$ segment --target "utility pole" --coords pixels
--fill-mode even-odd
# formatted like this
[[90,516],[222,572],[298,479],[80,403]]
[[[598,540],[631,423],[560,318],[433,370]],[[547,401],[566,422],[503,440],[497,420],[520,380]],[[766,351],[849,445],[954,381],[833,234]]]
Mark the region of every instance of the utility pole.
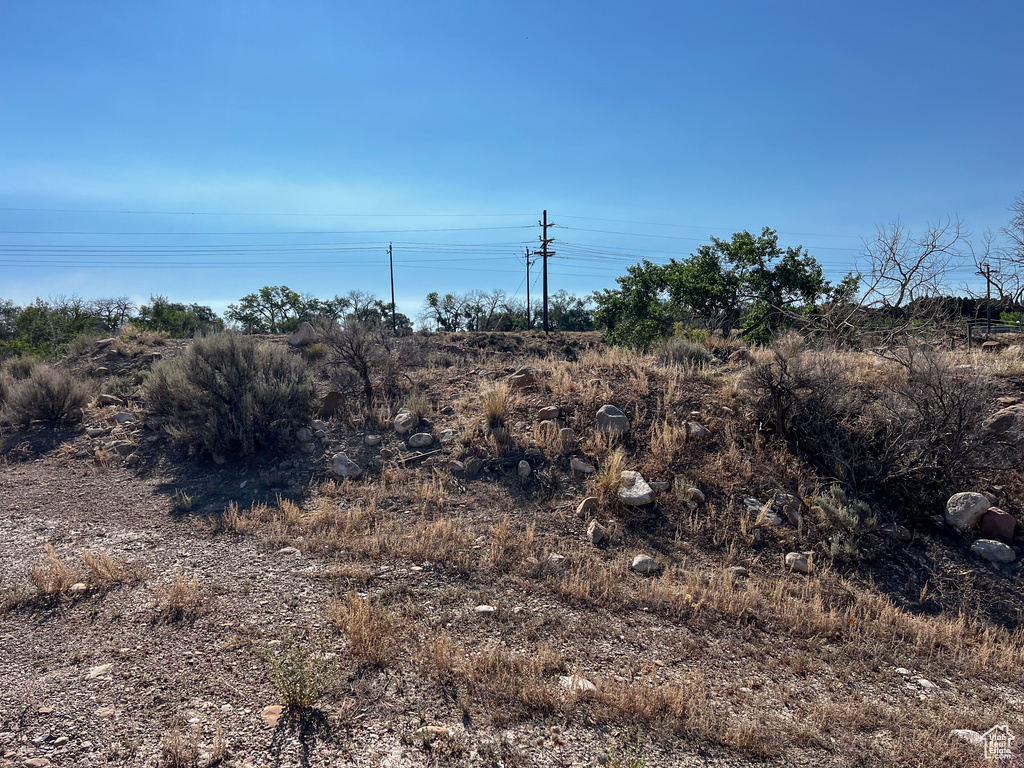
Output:
[[547,211],[544,209],[541,224],[543,233],[541,237],[543,264],[543,329],[546,334],[549,330],[548,315],[548,260],[549,256],[553,256],[554,252],[549,250],[548,245],[554,238],[547,238],[547,231],[549,226],[554,226],[554,224],[549,224],[547,218]]
[[394,285],[393,258],[393,254],[392,243],[389,241],[388,255],[389,253],[389,262],[391,286],[391,300],[392,328],[393,334],[397,332]]
[[531,294],[530,296],[530,252],[527,248],[525,253],[526,267],[526,282],[527,304],[527,328],[528,330],[532,329]]
[[991,278],[990,280],[991,270],[990,263],[986,260],[983,265],[985,272],[987,287],[986,307],[987,323],[987,327],[986,334],[991,335]]

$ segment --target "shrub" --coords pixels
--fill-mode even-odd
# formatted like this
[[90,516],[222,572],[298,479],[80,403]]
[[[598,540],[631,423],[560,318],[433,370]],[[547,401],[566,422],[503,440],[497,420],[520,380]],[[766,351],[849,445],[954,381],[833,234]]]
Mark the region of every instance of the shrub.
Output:
[[281,698],[283,705],[297,709],[309,709],[327,691],[337,664],[333,654],[328,654],[321,648],[308,645],[299,638],[292,636],[286,640],[278,652],[268,656],[270,677]]
[[2,370],[12,378],[16,380],[23,380],[30,377],[34,369],[45,364],[41,358],[31,354],[24,354],[5,360],[2,366]]
[[863,534],[877,526],[877,519],[865,502],[849,498],[839,485],[832,485],[818,495],[816,503],[821,512],[821,522],[831,533],[828,541],[829,553],[833,559],[847,558],[854,559],[860,554],[859,541]]
[[482,396],[486,427],[492,430],[505,427],[515,400],[514,394],[507,382],[499,382],[487,387],[484,391]]
[[8,392],[9,392],[13,385],[12,379],[2,370],[0,370],[0,408],[2,408],[6,400]]
[[197,339],[182,357],[155,364],[144,384],[144,393],[154,411],[166,416],[168,434],[200,453],[249,455],[261,449],[285,445],[294,433],[308,422],[315,390],[312,376],[303,361],[278,347],[260,346],[253,339],[228,332]]
[[666,364],[703,363],[712,360],[712,355],[702,343],[679,336],[673,336],[666,340],[660,345],[659,356],[662,362]]
[[28,378],[11,383],[7,390],[4,406],[4,419],[13,423],[27,424],[35,420],[54,422],[79,421],[82,417],[82,409],[91,398],[90,386],[70,373],[44,365],[36,365]]

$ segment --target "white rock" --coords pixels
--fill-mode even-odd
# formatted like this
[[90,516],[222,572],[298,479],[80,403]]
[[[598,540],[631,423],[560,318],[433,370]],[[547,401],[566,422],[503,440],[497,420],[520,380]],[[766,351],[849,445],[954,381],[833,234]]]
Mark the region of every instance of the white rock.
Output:
[[405,411],[398,414],[394,419],[394,428],[398,434],[409,434],[419,423],[419,418],[417,414]]
[[517,468],[517,473],[520,478],[525,478],[529,477],[532,471],[532,467],[528,461],[524,459],[519,462]]
[[912,674],[911,670],[904,668],[896,668],[895,672],[902,676],[909,676]]
[[110,672],[113,666],[113,663],[101,664],[103,665],[94,666],[89,669],[87,677],[90,679],[94,679]]
[[982,746],[984,741],[982,735],[974,730],[966,729],[955,729],[950,732],[950,735],[967,743],[973,746]]
[[409,439],[409,446],[415,448],[420,448],[429,446],[435,441],[432,435],[428,433],[418,433],[412,435]]
[[971,551],[980,557],[991,562],[1006,563],[1011,563],[1015,561],[1016,557],[1015,551],[1009,546],[1002,542],[990,539],[979,539],[972,544]]
[[556,406],[548,406],[538,410],[536,417],[539,421],[542,421],[558,419],[560,415],[560,407]]
[[572,675],[570,676],[559,676],[559,684],[562,689],[571,694],[576,694],[591,693],[597,690],[596,685],[590,681],[578,675]]
[[292,334],[288,338],[288,343],[293,346],[305,346],[317,342],[317,335],[313,327],[310,323],[306,322],[301,325],[298,331]]
[[572,471],[580,472],[584,474],[591,474],[597,471],[595,467],[575,457],[570,460],[570,467]]
[[315,419],[311,421],[310,428],[315,431],[327,431],[327,424],[321,420]]
[[334,474],[340,478],[350,478],[355,479],[361,476],[363,472],[362,468],[348,457],[342,452],[334,455],[331,470]]
[[622,484],[618,492],[618,497],[621,502],[629,506],[641,506],[652,503],[654,499],[654,491],[638,471],[625,470],[621,474]]
[[474,608],[474,612],[478,615],[483,616],[492,616],[497,613],[497,608],[493,606],[487,605],[479,605]]
[[585,497],[579,504],[577,508],[577,516],[584,519],[597,509],[598,505],[598,499],[595,497]]
[[983,494],[972,492],[963,492],[952,495],[947,502],[945,516],[945,521],[960,531],[964,531],[974,527],[991,506],[990,502]]
[[442,444],[447,444],[456,441],[459,435],[458,431],[453,429],[447,429],[440,432],[439,439]]
[[689,437],[698,438],[703,438],[708,436],[712,433],[706,427],[696,422],[689,422],[687,425],[687,430]]
[[704,493],[698,488],[694,487],[690,487],[688,490],[689,495],[691,500],[701,503],[705,502],[706,498]]
[[382,435],[371,435],[369,434],[364,437],[364,444],[368,446],[376,446],[382,442]]
[[132,414],[127,412],[120,412],[116,414],[115,419],[117,423],[122,424],[129,423],[134,421]]
[[804,574],[810,574],[812,567],[806,555],[798,552],[790,552],[785,557],[785,565],[789,570],[798,572]]
[[596,420],[599,429],[610,432],[614,434],[624,434],[630,430],[630,424],[628,418],[623,414],[621,410],[611,404],[605,404],[597,411]]
[[633,559],[631,565],[632,570],[644,574],[652,574],[658,572],[661,566],[655,559],[645,554],[638,554]]
[[604,528],[599,524],[597,520],[592,520],[589,525],[586,532],[587,538],[592,544],[596,545],[605,539],[606,534]]
[[933,690],[938,688],[937,684],[934,683],[924,678],[921,678],[916,681],[917,685],[923,689],[928,690]]

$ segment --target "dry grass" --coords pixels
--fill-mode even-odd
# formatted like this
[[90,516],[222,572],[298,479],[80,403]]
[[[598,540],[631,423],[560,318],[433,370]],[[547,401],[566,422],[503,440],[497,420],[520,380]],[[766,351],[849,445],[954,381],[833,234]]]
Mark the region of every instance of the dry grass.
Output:
[[622,473],[626,467],[626,455],[624,450],[619,447],[610,452],[594,476],[591,493],[598,498],[600,504],[605,505],[613,500],[622,484]]
[[506,381],[500,381],[486,386],[482,392],[482,403],[486,428],[492,430],[506,428],[511,413],[517,403],[517,397]]
[[197,577],[189,578],[179,569],[170,584],[155,587],[153,591],[156,599],[156,610],[158,619],[169,622],[173,622],[192,619],[199,615],[205,608],[209,600],[208,594],[202,587]]
[[345,599],[331,601],[328,606],[329,618],[344,632],[352,654],[374,667],[384,667],[392,650],[396,626],[393,618],[388,612],[352,590],[347,595]]
[[82,555],[84,563],[90,574],[89,579],[90,583],[100,587],[105,587],[121,583],[135,583],[141,580],[143,575],[142,568],[122,557],[115,558],[104,552],[86,552]]
[[66,561],[59,558],[51,545],[47,544],[43,562],[30,570],[30,581],[39,596],[52,597],[67,592],[71,586],[79,582],[81,574],[71,565]]
[[161,740],[160,749],[160,765],[165,768],[193,768],[198,765],[200,756],[199,743],[200,730],[196,727],[186,731],[175,729],[165,734]]

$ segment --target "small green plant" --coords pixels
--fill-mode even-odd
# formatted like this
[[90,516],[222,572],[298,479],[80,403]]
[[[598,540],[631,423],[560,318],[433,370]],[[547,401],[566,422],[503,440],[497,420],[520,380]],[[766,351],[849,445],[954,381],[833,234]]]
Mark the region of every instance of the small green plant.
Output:
[[817,496],[817,505],[821,512],[822,524],[833,531],[829,540],[829,554],[834,559],[847,558],[852,559],[859,556],[859,541],[864,533],[876,527],[878,523],[868,504],[859,500],[849,499],[843,489],[838,485],[832,485]]
[[410,412],[415,413],[422,419],[429,417],[432,411],[432,406],[428,397],[420,393],[416,393],[405,400],[405,406]]
[[285,706],[297,709],[309,709],[328,690],[338,665],[333,654],[326,653],[321,644],[306,641],[295,635],[291,635],[278,650],[271,653],[267,656],[271,680]]
[[640,735],[631,728],[629,734],[621,734],[618,743],[609,750],[609,759],[607,765],[611,768],[646,768],[646,757]]
[[314,362],[325,358],[327,354],[327,348],[325,344],[321,343],[316,343],[308,345],[304,349],[304,355],[307,360]]

